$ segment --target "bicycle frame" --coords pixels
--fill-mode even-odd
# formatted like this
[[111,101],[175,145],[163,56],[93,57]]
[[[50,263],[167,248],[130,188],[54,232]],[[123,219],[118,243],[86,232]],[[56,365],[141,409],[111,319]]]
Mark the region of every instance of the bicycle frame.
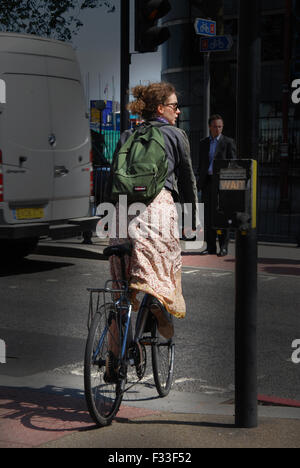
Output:
[[[131,322],[132,312],[132,306],[129,301],[127,297],[126,298],[127,304],[126,306],[120,305],[122,299],[123,300],[125,299],[123,298],[119,298],[121,299],[116,302],[116,308],[120,310],[127,310],[126,314],[127,316],[125,325],[125,329],[122,346],[121,353],[121,359],[123,360],[125,357],[128,336]],[[121,312],[120,318],[122,319],[122,314]]]
[[96,350],[93,356],[93,360],[95,360],[96,356],[98,355],[99,351],[101,348],[105,337],[108,330],[108,327],[106,326],[102,334],[100,339]]
[[145,294],[141,303],[137,319],[134,341],[136,343],[140,342],[141,339],[145,329],[149,314],[148,303],[150,296],[149,294]]

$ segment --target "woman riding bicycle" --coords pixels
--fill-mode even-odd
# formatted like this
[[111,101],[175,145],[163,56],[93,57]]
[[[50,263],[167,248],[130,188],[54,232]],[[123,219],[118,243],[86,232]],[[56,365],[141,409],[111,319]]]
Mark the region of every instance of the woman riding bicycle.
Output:
[[[172,338],[174,331],[171,315],[177,318],[184,318],[186,314],[186,305],[182,294],[181,279],[181,269],[182,265],[180,239],[178,227],[178,215],[175,202],[189,204],[192,209],[192,227],[195,228],[196,218],[197,189],[191,161],[189,141],[185,132],[175,126],[180,113],[176,91],[173,85],[165,82],[133,87],[132,93],[135,100],[129,104],[128,108],[134,114],[138,114],[147,123],[159,127],[164,139],[168,163],[168,172],[163,189],[139,216],[129,217],[131,223],[127,238],[120,238],[118,228],[116,237],[110,237],[110,245],[114,245],[129,242],[133,245],[132,256],[126,259],[126,271],[133,294],[132,301],[136,309],[138,304],[135,296],[140,292],[148,293],[164,306],[160,307],[152,301],[151,311],[156,316],[160,333],[167,338]],[[121,278],[119,258],[112,256],[110,260],[112,278]],[[118,157],[118,151],[132,133],[131,129],[122,134],[113,158]],[[107,188],[107,200],[110,201],[111,179]],[[144,231],[150,232],[150,235],[139,235],[139,230],[142,225]],[[166,223],[168,224],[167,237],[164,230]]]

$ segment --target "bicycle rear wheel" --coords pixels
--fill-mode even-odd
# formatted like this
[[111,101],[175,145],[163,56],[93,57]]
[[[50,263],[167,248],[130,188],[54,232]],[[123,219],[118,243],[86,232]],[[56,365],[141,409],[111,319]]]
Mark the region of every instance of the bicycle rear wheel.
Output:
[[95,315],[91,325],[86,346],[84,366],[84,376],[85,394],[88,408],[91,416],[97,425],[101,426],[105,426],[109,425],[119,409],[123,395],[123,382],[120,378],[115,382],[108,382],[105,376],[106,370],[106,362],[109,351],[109,339],[112,340],[110,329],[112,321],[116,319],[116,314],[113,305],[108,304],[100,309]]
[[160,397],[164,397],[168,395],[170,391],[172,383],[174,370],[175,349],[175,345],[171,339],[168,340],[161,336],[158,330],[156,318],[153,318],[153,322],[151,327],[152,343],[151,347],[153,375],[156,388]]

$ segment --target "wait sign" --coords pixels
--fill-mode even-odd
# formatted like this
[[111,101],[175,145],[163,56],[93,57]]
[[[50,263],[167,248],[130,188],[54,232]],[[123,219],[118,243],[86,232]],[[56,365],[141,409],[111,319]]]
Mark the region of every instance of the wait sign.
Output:
[[220,190],[246,190],[246,180],[220,180]]

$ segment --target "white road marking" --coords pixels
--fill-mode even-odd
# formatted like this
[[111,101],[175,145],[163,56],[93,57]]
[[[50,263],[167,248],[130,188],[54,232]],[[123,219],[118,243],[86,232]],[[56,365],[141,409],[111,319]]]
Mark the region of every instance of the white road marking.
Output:
[[227,276],[232,275],[232,272],[209,272],[211,273],[206,273],[202,274],[202,276],[207,277],[215,277],[215,278]]
[[191,274],[199,272],[199,270],[195,270],[185,271],[183,269],[183,273],[186,274]]

